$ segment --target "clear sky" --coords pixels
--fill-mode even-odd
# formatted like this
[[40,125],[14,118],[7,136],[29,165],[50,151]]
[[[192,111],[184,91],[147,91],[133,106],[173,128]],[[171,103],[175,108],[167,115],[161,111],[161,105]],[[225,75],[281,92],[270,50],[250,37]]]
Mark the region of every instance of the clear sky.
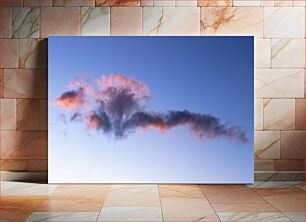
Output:
[[[78,183],[221,183],[253,183],[253,158],[254,153],[253,142],[253,124],[254,120],[253,109],[254,98],[253,94],[254,66],[253,37],[49,37],[49,182]],[[240,126],[245,130],[250,141],[245,144],[241,144],[234,140],[221,138],[209,139],[200,139],[191,134],[187,127],[176,127],[162,134],[154,129],[139,129],[134,133],[129,134],[127,139],[119,140],[112,139],[99,132],[86,130],[80,122],[62,122],[59,114],[66,111],[54,105],[54,101],[66,91],[70,82],[80,76],[85,76],[93,80],[112,73],[120,74],[144,82],[149,88],[151,97],[145,109],[149,111],[163,112],[169,110],[182,110],[186,109],[192,112],[212,115],[224,122]]]

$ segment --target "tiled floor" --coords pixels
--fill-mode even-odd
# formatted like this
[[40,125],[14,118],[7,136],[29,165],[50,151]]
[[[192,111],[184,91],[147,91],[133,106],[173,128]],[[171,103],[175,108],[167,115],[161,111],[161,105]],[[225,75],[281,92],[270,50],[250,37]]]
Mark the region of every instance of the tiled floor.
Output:
[[253,186],[241,185],[158,185],[154,184],[144,185],[52,185],[2,181],[1,186],[0,213],[0,221],[174,221],[182,221],[186,222],[197,221],[294,221],[305,221],[305,188],[303,182],[256,182]]

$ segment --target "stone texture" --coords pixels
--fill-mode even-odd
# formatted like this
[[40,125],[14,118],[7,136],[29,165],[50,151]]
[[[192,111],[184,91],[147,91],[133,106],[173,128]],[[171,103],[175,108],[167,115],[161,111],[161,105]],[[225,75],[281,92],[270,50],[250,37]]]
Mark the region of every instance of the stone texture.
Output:
[[25,160],[15,160],[5,159],[1,159],[0,162],[0,170],[3,171],[26,171],[27,169],[27,161]]
[[254,138],[254,143],[255,159],[264,159],[268,160],[273,159],[279,159],[280,157],[280,132],[278,131],[255,131]]
[[5,69],[4,72],[4,97],[7,98],[47,98],[47,69]]
[[140,0],[96,0],[96,6],[120,6],[124,7],[129,6],[140,6]]
[[281,159],[304,159],[305,139],[305,131],[282,131],[281,134]]
[[12,12],[12,37],[15,38],[38,38],[39,36],[39,27],[40,15],[39,8],[37,7],[13,7]]
[[17,130],[39,130],[39,126],[40,120],[39,122],[40,106],[40,101],[36,99],[18,99],[17,102]]
[[111,9],[111,35],[141,35],[142,31],[142,8],[138,7],[114,7],[112,8]]
[[46,39],[42,40],[36,39],[20,39],[19,42],[19,67],[22,68],[47,68],[47,64],[48,60],[47,61],[48,50],[47,41]]
[[84,36],[92,36],[90,35],[97,36],[110,35],[110,8],[108,7],[82,7],[81,10],[81,35]]
[[176,0],[153,0],[153,3],[154,7],[171,7],[175,6]]
[[269,39],[256,39],[255,42],[255,68],[270,68],[271,66],[271,40]]
[[242,6],[247,7],[245,6],[249,7],[254,6],[259,7],[261,3],[261,1],[259,0],[233,0],[233,6]]
[[1,116],[0,127],[1,130],[16,130],[16,100],[14,99],[1,99],[0,102],[0,111]]
[[223,6],[225,7],[234,5],[232,0],[198,0],[198,6],[205,7]]
[[295,129],[297,130],[301,130],[305,129],[305,99],[296,99],[295,102]]
[[48,101],[45,99],[41,100],[40,101],[40,110],[39,108],[40,112],[39,119],[40,119],[39,123],[40,127],[39,126],[40,130],[47,130],[48,128]]
[[197,0],[176,0],[175,3],[176,6],[187,7],[193,7],[197,6]]
[[64,36],[69,35],[80,35],[80,8],[76,7],[42,7],[41,10],[41,38],[45,38],[49,36],[60,35]]
[[53,0],[53,6],[95,6],[95,0]]
[[27,171],[41,172],[48,171],[48,161],[47,159],[45,160],[27,160]]
[[274,169],[274,160],[254,160],[254,170],[257,171],[273,171]]
[[304,169],[304,161],[302,160],[275,160],[275,170],[278,171],[303,171]]
[[257,130],[263,130],[263,99],[255,99],[254,108],[254,129]]
[[0,7],[15,6],[22,6],[23,2],[23,0],[0,0]]
[[18,40],[12,39],[0,39],[0,68],[18,68]]
[[52,0],[23,0],[24,2],[24,6],[52,6]]
[[11,13],[11,8],[9,7],[1,7],[0,10],[0,38],[10,38],[11,36],[11,18],[12,20]]
[[264,99],[264,130],[285,130],[294,129],[295,127],[295,100],[293,99]]

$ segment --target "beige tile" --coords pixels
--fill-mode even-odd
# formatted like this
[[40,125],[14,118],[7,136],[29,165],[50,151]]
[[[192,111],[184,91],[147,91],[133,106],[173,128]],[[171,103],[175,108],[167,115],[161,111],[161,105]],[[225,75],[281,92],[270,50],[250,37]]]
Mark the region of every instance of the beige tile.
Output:
[[52,6],[52,0],[23,0],[24,2],[24,6]]
[[53,6],[95,6],[95,0],[53,0]]
[[131,6],[140,6],[140,0],[96,0],[96,6],[120,6],[124,7]]
[[295,127],[295,100],[293,99],[264,99],[264,130],[285,130],[294,129]]
[[255,69],[255,97],[258,98],[304,98],[304,69]]
[[158,185],[159,189],[159,193],[161,198],[204,198],[204,196],[199,187],[197,186],[199,185]]
[[253,35],[257,38],[262,38],[263,34],[263,9],[259,7],[201,7],[201,34],[204,35]]
[[302,160],[275,160],[275,170],[278,171],[303,171],[304,169],[304,161]]
[[111,10],[111,35],[141,35],[142,31],[142,8],[140,7],[112,7]]
[[0,69],[0,99],[3,98],[3,69]]
[[47,69],[5,69],[4,72],[4,97],[7,98],[47,98]]
[[40,110],[39,108],[40,112],[39,119],[40,130],[48,130],[48,101],[45,99],[41,100],[40,101]]
[[198,0],[198,6],[211,7],[218,6],[222,7],[231,6],[233,5],[233,1],[231,0]]
[[48,160],[27,160],[27,171],[36,172],[44,172],[48,171]]
[[17,102],[17,130],[39,130],[39,117],[40,111],[39,113],[40,105],[40,101],[37,99],[18,99]]
[[141,3],[141,6],[145,7],[149,6],[153,6],[153,4],[154,0],[141,0],[140,5]]
[[281,134],[281,159],[304,159],[305,139],[305,131],[282,131]]
[[160,206],[160,203],[158,190],[157,185],[113,185],[111,189],[106,198],[104,206],[107,207],[156,207]]
[[306,98],[306,69],[304,69],[304,98]]
[[81,35],[84,36],[99,36],[110,35],[110,8],[108,7],[82,7],[81,10]]
[[10,38],[11,36],[11,8],[9,7],[1,7],[0,10],[0,38]]
[[245,6],[249,7],[254,6],[259,7],[261,5],[261,1],[259,0],[233,0],[233,6],[242,6],[247,7]]
[[40,12],[38,7],[13,7],[12,10],[12,37],[15,38],[38,38],[39,36],[39,30]]
[[16,100],[14,99],[1,99],[0,102],[1,114],[0,129],[3,130],[16,130]]
[[176,0],[153,0],[153,3],[154,7],[171,7],[175,6],[175,4]]
[[47,159],[47,132],[23,131],[1,131],[1,154],[2,158],[9,159]]
[[12,39],[0,39],[0,68],[18,68],[18,40]]
[[264,37],[267,38],[304,38],[305,30],[305,9],[298,7],[265,7],[264,10]]
[[20,39],[19,42],[19,67],[22,68],[46,68],[47,66],[47,60],[48,50],[47,41],[46,39],[42,40],[36,39]]
[[[200,35],[200,8],[194,7],[144,7],[143,12],[143,35]],[[189,16],[192,14],[194,16]]]
[[170,197],[172,198],[161,198],[161,202],[163,214],[163,217],[164,221],[219,221],[219,220],[215,213],[213,209],[205,198],[174,198]]
[[303,39],[272,39],[272,67],[275,68],[304,68],[305,66],[304,62],[305,56],[305,40]]
[[13,160],[5,159],[1,159],[0,162],[0,169],[3,171],[26,171],[27,169],[27,161],[25,160]]
[[257,171],[273,171],[274,169],[274,160],[254,160],[254,170]]
[[0,3],[0,7],[13,6],[22,6],[23,2],[23,0],[1,0]]
[[293,0],[293,6],[298,7],[305,7],[306,6],[306,2],[303,0]]
[[66,36],[64,35],[80,35],[80,8],[76,7],[42,7],[41,10],[41,38],[45,38],[49,36],[58,35]]
[[277,7],[289,7],[293,6],[293,0],[274,0],[274,6]]
[[193,7],[197,6],[197,0],[176,0],[175,3],[176,6],[189,7]]
[[162,217],[161,208],[159,207],[103,207],[101,211],[97,220],[98,221],[129,221],[127,222],[134,221],[163,221]]
[[216,212],[277,212],[278,210],[270,204],[266,203],[263,203],[259,204],[212,204],[212,206]]
[[305,99],[296,99],[295,102],[295,129],[300,130],[306,129],[305,128]]
[[291,220],[283,214],[280,212],[222,212],[218,213],[218,215],[222,222],[223,221],[249,221],[247,222],[264,221],[266,222],[271,221],[275,221],[279,222],[283,221],[286,222],[290,222]]
[[271,40],[269,39],[256,39],[255,42],[255,68],[270,68],[271,66]]
[[205,196],[211,204],[218,203],[228,204],[239,203],[266,203],[262,198],[251,189],[249,188],[245,185],[200,185],[200,187]]
[[274,0],[261,0],[261,6],[266,7],[273,7],[274,5]]
[[263,99],[255,99],[254,102],[255,100],[254,109],[254,129],[257,130],[263,130]]
[[279,159],[280,157],[280,132],[278,131],[255,131],[254,136],[254,151],[255,159]]

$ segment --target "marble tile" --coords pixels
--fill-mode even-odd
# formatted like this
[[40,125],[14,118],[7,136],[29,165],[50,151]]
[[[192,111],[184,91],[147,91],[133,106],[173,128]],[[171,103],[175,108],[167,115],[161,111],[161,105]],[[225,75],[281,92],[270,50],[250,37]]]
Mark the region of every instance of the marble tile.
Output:
[[285,130],[294,129],[295,127],[295,100],[293,99],[264,99],[264,130]]
[[108,7],[82,7],[81,10],[81,35],[84,36],[99,36],[110,35],[110,8]]
[[264,37],[267,38],[304,38],[305,32],[305,9],[298,7],[265,7],[264,10]]
[[162,217],[161,208],[159,207],[103,207],[101,211],[97,221],[163,221]]
[[209,202],[204,198],[186,198],[168,197],[166,198],[161,198],[161,202],[164,221],[219,221],[219,220]]
[[175,4],[176,6],[189,7],[196,7],[197,5],[197,0],[176,0]]
[[251,188],[302,188],[304,185],[304,181],[255,181],[253,185],[247,185]]
[[280,171],[303,171],[304,169],[304,161],[302,160],[275,160],[275,170]]
[[53,6],[95,6],[95,0],[53,0]]
[[36,39],[20,39],[19,42],[19,68],[47,68],[48,58],[47,59],[48,51],[47,39],[42,40]]
[[63,197],[53,196],[49,196],[42,204],[37,210],[37,211],[42,212],[96,212],[100,211],[102,207],[104,202],[103,198],[98,199],[98,198],[93,199],[88,197],[82,197],[69,196]]
[[246,6],[250,7],[254,6],[259,7],[261,5],[261,1],[259,0],[233,0],[233,5],[234,7],[241,6]]
[[257,38],[262,38],[263,34],[263,8],[257,7],[201,7],[201,34],[204,35],[249,35],[253,35]]
[[21,171],[26,171],[27,169],[27,161],[25,160],[9,160],[1,159],[0,162],[0,169],[3,171],[16,171],[14,172]]
[[104,207],[159,207],[160,205],[160,201],[159,196],[158,189],[157,185],[113,185],[105,200]]
[[39,28],[40,12],[38,7],[13,7],[12,12],[12,37],[15,38],[38,38],[39,36]]
[[16,130],[16,100],[14,99],[1,99],[0,102],[0,111],[1,116],[0,127],[1,130]]
[[255,42],[255,68],[270,68],[271,66],[271,40],[269,39],[256,39]]
[[298,7],[305,7],[306,6],[306,2],[303,0],[293,0],[293,6]]
[[261,0],[261,6],[266,7],[273,7],[274,5],[274,0]]
[[297,130],[301,130],[305,129],[305,99],[296,99],[295,102],[295,129]]
[[277,7],[289,7],[293,6],[293,0],[274,0],[274,6]]
[[1,154],[2,158],[7,159],[48,159],[47,136],[47,131],[1,131]]
[[305,139],[305,131],[281,131],[281,159],[304,159]]
[[40,101],[37,99],[17,99],[17,130],[39,130],[39,115]]
[[263,204],[212,204],[212,206],[216,212],[257,212],[277,212],[278,210],[270,204],[266,203],[261,203]]
[[303,171],[255,171],[254,174],[254,180],[259,181],[303,181],[304,179],[304,175]]
[[255,100],[254,107],[254,129],[257,130],[263,130],[263,99],[255,99],[254,102]]
[[175,6],[176,0],[153,0],[153,3],[154,7],[171,7]]
[[112,7],[111,10],[111,20],[110,24],[111,35],[141,35],[142,31],[142,8],[140,7]]
[[99,212],[33,212],[25,221],[29,222],[32,221],[57,221],[92,221],[96,221],[96,220],[98,216]]
[[35,196],[44,196],[52,194],[52,193],[57,187],[57,185],[41,184],[30,183],[18,182],[5,181],[1,181],[1,197],[4,196],[28,196],[31,198],[36,199],[32,197]]
[[23,0],[1,0],[0,3],[0,7],[15,6],[22,6],[23,4]]
[[198,0],[198,6],[205,7],[212,7],[216,6],[223,7],[232,6],[233,4],[233,0]]
[[[63,36],[70,35],[80,35],[80,8],[76,7],[42,7],[41,10],[41,38],[46,38],[49,36],[59,35]],[[65,21],[64,23],[61,21]],[[60,24],[62,25],[57,25]]]
[[39,196],[33,197],[27,197],[23,196],[17,197],[13,197],[1,196],[0,201],[0,220],[3,221],[23,221],[34,211],[35,211],[45,198],[46,197],[37,197]]
[[10,38],[11,36],[11,8],[9,7],[1,7],[0,10],[0,38]]
[[96,6],[120,6],[124,7],[133,6],[140,6],[140,0],[96,0]]
[[254,160],[254,170],[257,171],[270,171],[268,170],[273,171],[274,169],[274,160]]
[[305,212],[281,212],[284,214],[290,219],[295,222],[305,221]]
[[254,136],[254,153],[255,159],[280,159],[280,132],[278,131],[255,131]]
[[[143,35],[200,35],[200,8],[194,7],[163,7],[165,8],[157,7],[143,7]],[[191,13],[194,16],[190,16]]]
[[158,185],[159,189],[159,193],[161,198],[165,198],[166,197],[171,198],[169,197],[184,198],[204,198],[204,196],[199,187],[197,186],[199,185],[169,185],[161,184],[163,185]]
[[0,39],[0,68],[18,68],[18,40],[14,39]]
[[48,101],[46,99],[42,99],[41,101],[40,99],[40,111],[39,120],[40,130],[48,130]]
[[48,161],[47,159],[45,160],[27,160],[27,171],[32,172],[47,172],[48,170]]
[[272,67],[275,68],[304,68],[305,66],[304,62],[305,63],[304,59],[305,55],[305,40],[303,39],[272,39]]
[[24,4],[24,6],[52,6],[52,0],[23,0]]
[[153,4],[154,0],[141,0],[140,4],[142,4],[140,5],[144,7],[153,6]]
[[304,98],[304,69],[255,69],[255,97],[258,98]]
[[266,203],[261,197],[252,190],[245,185],[200,185],[200,187],[205,196],[209,201],[211,203],[232,203],[230,204],[237,203]]
[[276,221],[278,222],[283,221],[287,221],[287,222],[291,221],[290,219],[283,214],[279,212],[237,212],[239,213],[233,212],[220,212],[222,213],[218,213],[218,215],[222,222],[223,221],[249,221],[247,222],[254,221],[266,221],[264,222],[271,221]]
[[5,69],[4,72],[4,97],[7,98],[47,98],[47,69]]

